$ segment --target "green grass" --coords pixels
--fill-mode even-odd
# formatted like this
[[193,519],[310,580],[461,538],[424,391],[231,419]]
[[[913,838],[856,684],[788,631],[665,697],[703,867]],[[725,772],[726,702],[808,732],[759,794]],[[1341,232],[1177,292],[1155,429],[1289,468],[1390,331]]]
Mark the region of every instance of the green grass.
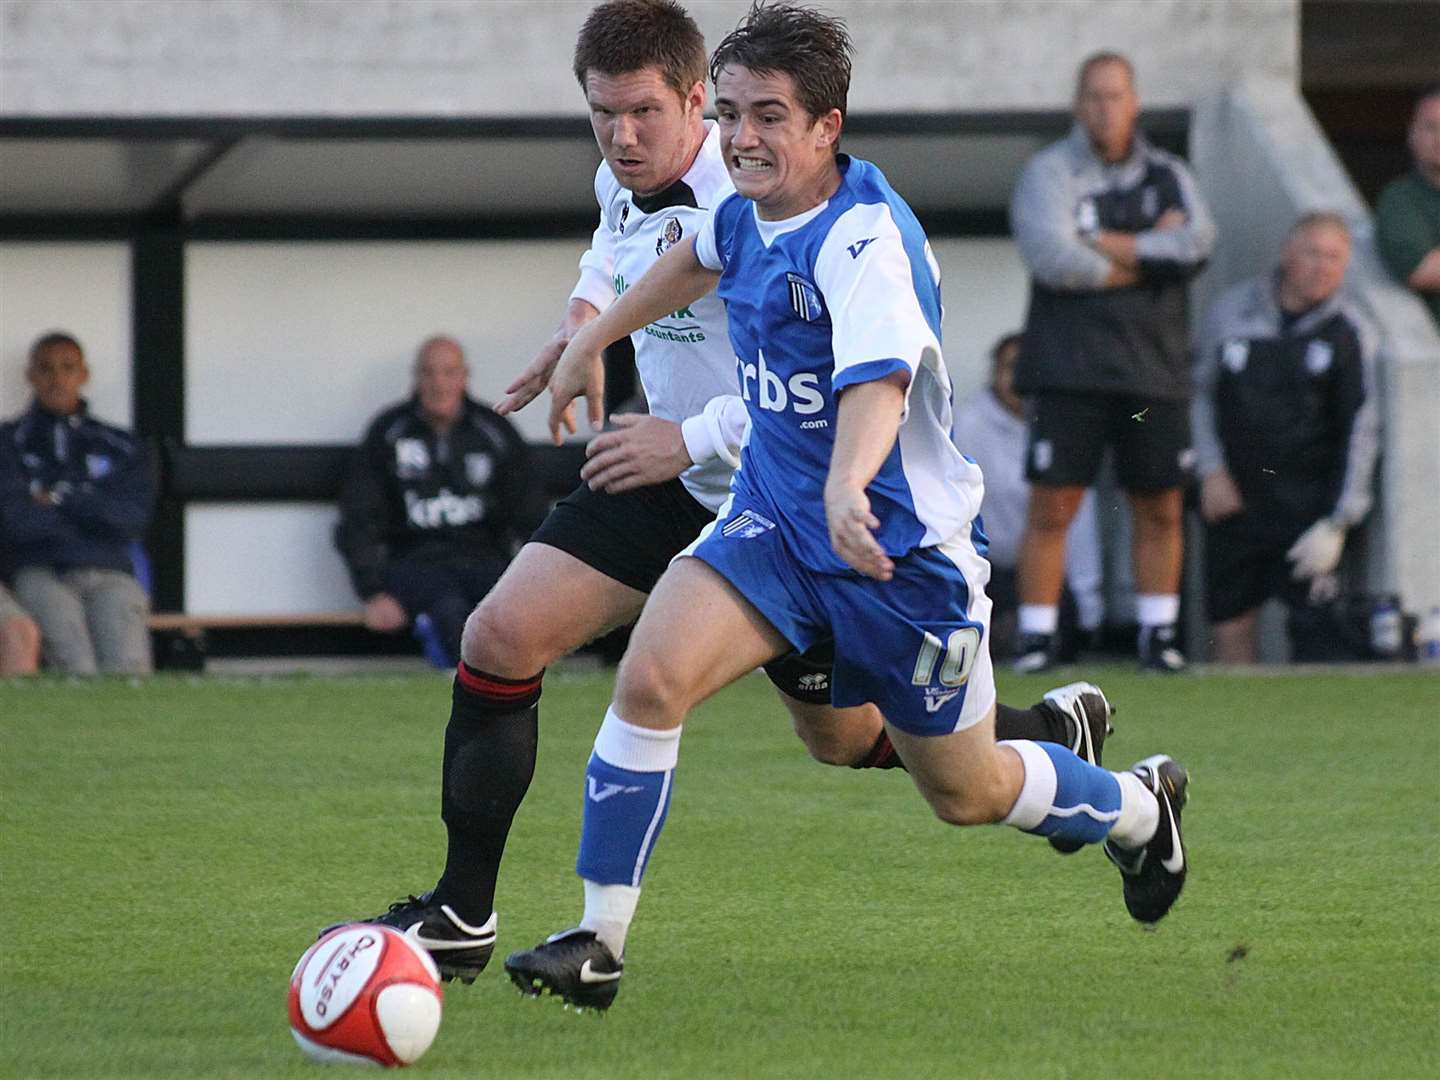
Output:
[[[881,1077],[1072,1078],[1431,1077],[1440,1070],[1440,680],[1419,675],[1142,678],[1108,669],[1100,677],[1121,708],[1110,759],[1117,766],[1163,748],[1194,773],[1187,825],[1193,868],[1186,894],[1156,933],[1143,931],[1124,914],[1117,875],[1093,849],[1067,859],[1008,829],[954,830],[932,820],[902,774],[826,769],[807,760],[764,680],[746,679],[690,718],[672,809],[632,934],[623,993],[608,1017],[580,1016],[514,995],[497,962],[473,987],[449,987],[441,1034],[417,1070],[432,1077]],[[368,913],[435,880],[443,848],[436,783],[449,683],[435,676],[0,683],[0,1075],[22,1077],[316,1077],[286,1033],[284,987],[294,961],[326,920]],[[546,681],[537,779],[513,831],[498,900],[502,951],[527,946],[578,918],[580,891],[572,870],[580,812],[580,770],[610,691],[609,677],[560,675]],[[1007,701],[1031,702],[1047,684],[1011,678],[1001,684]]]

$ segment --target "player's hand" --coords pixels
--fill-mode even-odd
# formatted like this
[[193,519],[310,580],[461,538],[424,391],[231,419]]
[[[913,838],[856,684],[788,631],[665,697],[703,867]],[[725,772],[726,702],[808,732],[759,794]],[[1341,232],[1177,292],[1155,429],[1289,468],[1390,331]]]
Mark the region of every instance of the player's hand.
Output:
[[569,339],[568,333],[563,337],[557,333],[556,337],[545,343],[533,361],[505,390],[506,395],[493,407],[499,415],[505,416],[522,409],[540,395],[548,384],[557,363]]
[[850,566],[861,574],[882,581],[888,581],[893,577],[894,565],[874,536],[874,530],[879,528],[881,521],[871,512],[869,500],[864,490],[827,482],[824,495],[825,510],[830,542],[836,553]]
[[591,430],[599,432],[603,426],[604,412],[604,384],[603,345],[596,345],[596,337],[588,326],[578,332],[565,347],[549,380],[551,401],[548,424],[555,445],[563,445],[564,437],[563,429],[573,435],[577,430],[573,403],[580,397],[586,398],[588,416]]
[[1243,498],[1229,471],[1222,467],[1204,478],[1201,485],[1200,500],[1201,515],[1204,521],[1210,524],[1214,524],[1239,514],[1244,508]]
[[395,597],[383,592],[374,595],[366,601],[364,614],[365,626],[372,631],[384,633],[394,633],[408,626],[409,619],[404,609]]
[[577,331],[598,316],[598,311],[589,303],[578,298],[569,301],[560,325],[554,334],[542,347],[532,362],[505,390],[506,396],[495,405],[495,411],[503,416],[522,409],[537,397],[546,388],[563,350]]
[[1291,575],[1294,580],[1312,579],[1332,575],[1338,565],[1345,541],[1345,530],[1326,517],[1314,523],[1303,533],[1286,553],[1286,559],[1294,564]]
[[581,477],[592,490],[615,494],[673,479],[693,464],[678,423],[643,414],[618,414],[610,417],[615,429],[595,437],[586,447],[587,460],[581,470]]

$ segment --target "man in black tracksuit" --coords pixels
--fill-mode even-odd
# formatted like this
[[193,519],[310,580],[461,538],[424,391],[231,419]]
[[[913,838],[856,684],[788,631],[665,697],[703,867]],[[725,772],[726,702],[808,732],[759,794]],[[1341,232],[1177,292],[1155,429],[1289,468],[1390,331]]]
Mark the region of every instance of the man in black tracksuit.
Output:
[[1369,510],[1378,444],[1378,409],[1373,387],[1376,335],[1369,322],[1340,292],[1352,245],[1347,225],[1337,214],[1307,213],[1292,229],[1278,270],[1231,286],[1210,306],[1197,340],[1193,413],[1202,514],[1206,522],[1206,602],[1214,627],[1216,659],[1223,662],[1255,662],[1257,609],[1270,596],[1281,596],[1294,612],[1331,597],[1347,530],[1360,522]]
[[1148,668],[1173,672],[1185,666],[1175,642],[1181,557],[1181,488],[1190,456],[1187,281],[1205,265],[1216,232],[1187,168],[1179,158],[1151,146],[1137,130],[1139,107],[1131,64],[1117,53],[1099,53],[1080,65],[1075,104],[1076,125],[1067,138],[1043,150],[1027,163],[1011,201],[1011,224],[1033,284],[1015,388],[1029,399],[1030,429],[1025,473],[1033,487],[1019,565],[1021,642],[1015,668],[1029,673],[1051,664],[1068,529],[1087,487],[1093,484],[1106,446],[1114,447],[1117,476],[1132,505],[1141,663]]
[[356,592],[366,601],[366,626],[381,633],[401,630],[423,614],[432,621],[437,639],[453,665],[466,617],[504,571],[527,520],[526,445],[509,422],[465,394],[468,372],[460,345],[448,337],[435,337],[422,344],[416,359],[414,396],[381,412],[371,423],[349,469],[341,494],[336,543],[347,563]]

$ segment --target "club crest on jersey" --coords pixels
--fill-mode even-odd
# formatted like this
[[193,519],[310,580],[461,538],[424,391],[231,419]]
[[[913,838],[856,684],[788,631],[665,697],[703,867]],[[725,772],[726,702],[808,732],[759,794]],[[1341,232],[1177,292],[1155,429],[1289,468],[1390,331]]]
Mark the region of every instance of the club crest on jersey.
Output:
[[749,509],[743,511],[724,525],[721,530],[723,536],[741,539],[747,539],[755,537],[775,528],[775,523]]
[[399,438],[395,444],[395,455],[397,474],[402,478],[412,478],[422,475],[429,466],[429,452],[423,440],[415,438]]
[[1326,372],[1331,366],[1333,359],[1333,347],[1327,342],[1320,340],[1312,340],[1307,347],[1305,357],[1305,366],[1307,373],[1313,376],[1318,376]]
[[479,487],[485,485],[493,474],[494,463],[491,454],[482,452],[464,454],[464,462],[467,480],[472,486]]
[[792,272],[787,272],[786,278],[789,291],[790,305],[797,316],[807,322],[814,321],[822,317],[823,311],[818,292],[813,285],[799,275]]
[[672,216],[665,220],[661,229],[661,234],[656,243],[656,254],[658,257],[680,240],[683,234],[683,229],[678,218]]
[[1245,369],[1248,361],[1249,342],[1242,340],[1230,340],[1225,343],[1222,350],[1221,359],[1224,366],[1233,374],[1238,375]]

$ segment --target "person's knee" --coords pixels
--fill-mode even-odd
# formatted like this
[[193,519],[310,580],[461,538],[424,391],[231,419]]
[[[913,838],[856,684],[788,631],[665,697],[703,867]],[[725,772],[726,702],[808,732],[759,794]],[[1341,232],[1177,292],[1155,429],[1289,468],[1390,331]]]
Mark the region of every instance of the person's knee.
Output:
[[1136,524],[1138,529],[1159,533],[1168,533],[1179,529],[1182,522],[1182,500],[1179,491],[1168,491],[1159,493],[1133,497],[1132,503]]
[[522,617],[494,599],[492,594],[475,607],[466,620],[461,638],[461,656],[465,663],[477,669],[505,678],[523,679],[532,676],[553,662],[556,656],[540,630],[544,625]]
[[1077,511],[1080,501],[1083,497],[1083,488],[1073,492],[1070,488],[1047,488],[1037,487],[1032,489],[1026,524],[1027,529],[1038,532],[1065,533]]
[[883,721],[878,710],[868,707],[838,710],[832,706],[812,704],[782,695],[791,715],[795,732],[812,758],[822,764],[836,766],[852,766],[863,760],[875,745],[883,728]]
[[680,723],[693,704],[688,683],[675,669],[647,651],[631,649],[623,658],[617,676],[615,701],[619,714],[628,721],[650,726],[660,723]]
[[[958,789],[930,799],[932,809],[938,819],[948,824],[959,826],[969,826],[999,823],[1011,810],[1004,793],[998,785],[984,784],[968,784],[962,789]],[[1013,797],[1008,802],[1013,805]]]

